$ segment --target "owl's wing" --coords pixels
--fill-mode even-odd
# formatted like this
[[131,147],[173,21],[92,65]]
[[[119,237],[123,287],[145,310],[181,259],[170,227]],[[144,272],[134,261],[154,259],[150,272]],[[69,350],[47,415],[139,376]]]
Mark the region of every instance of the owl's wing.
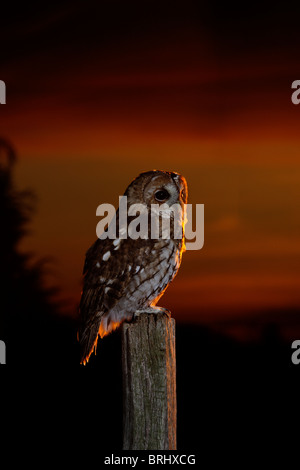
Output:
[[123,296],[135,270],[134,269],[135,265],[141,264],[142,260],[145,262],[144,251],[145,241],[128,239],[122,240],[113,240],[107,239],[98,239],[87,252],[84,268],[84,282],[80,305],[80,323],[78,335],[80,346],[81,363],[86,363],[97,344],[98,334],[102,337],[117,327],[120,322],[111,322],[108,329],[104,321],[106,313],[114,307]]

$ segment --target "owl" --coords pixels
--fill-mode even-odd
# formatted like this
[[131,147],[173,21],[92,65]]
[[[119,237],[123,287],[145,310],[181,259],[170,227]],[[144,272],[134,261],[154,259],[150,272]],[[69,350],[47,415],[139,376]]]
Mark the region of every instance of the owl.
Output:
[[[78,336],[80,347],[80,360],[82,364],[86,364],[97,345],[98,337],[102,338],[117,328],[122,322],[131,320],[140,314],[164,312],[168,314],[168,310],[155,306],[178,271],[185,245],[184,240],[185,205],[187,201],[187,184],[185,178],[178,173],[156,170],[142,173],[132,181],[125,192],[129,206],[136,204],[143,204],[149,216],[153,207],[162,208],[159,220],[159,230],[156,234],[156,238],[151,238],[151,222],[147,237],[122,238],[119,224],[118,211],[115,219],[116,223],[116,235],[114,239],[101,237],[87,250],[83,274],[84,274],[83,287],[79,309],[80,317]],[[175,237],[174,225],[170,222],[169,238],[164,237],[162,228],[163,218],[167,216],[174,221],[174,213],[169,210],[174,204],[182,209],[179,221],[181,225],[181,235]],[[132,218],[128,216],[126,221],[128,227]]]

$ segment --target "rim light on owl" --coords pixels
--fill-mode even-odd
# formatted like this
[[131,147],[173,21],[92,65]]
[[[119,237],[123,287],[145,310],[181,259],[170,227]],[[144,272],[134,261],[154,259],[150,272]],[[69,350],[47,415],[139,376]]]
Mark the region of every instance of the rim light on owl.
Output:
[[[102,217],[98,223],[96,229],[96,234],[99,239],[125,239],[130,238],[135,240],[139,239],[168,239],[172,238],[177,239],[181,239],[184,231],[186,250],[200,250],[204,244],[204,204],[195,204],[195,230],[193,230],[193,204],[185,204],[183,210],[179,203],[171,206],[167,204],[151,204],[150,211],[151,215],[149,219],[149,207],[145,204],[133,204],[127,207],[127,196],[119,196],[119,208],[117,212],[115,208],[112,204],[105,203],[98,206],[96,212],[96,216]],[[171,230],[173,224],[173,235],[171,238]],[[119,228],[117,235],[117,224]],[[130,222],[127,221],[129,216]]]

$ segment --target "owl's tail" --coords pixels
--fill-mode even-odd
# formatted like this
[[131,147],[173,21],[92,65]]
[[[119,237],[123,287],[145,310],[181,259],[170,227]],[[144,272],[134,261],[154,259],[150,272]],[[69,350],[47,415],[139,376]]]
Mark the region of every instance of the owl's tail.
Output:
[[98,339],[99,330],[101,322],[101,318],[97,321],[94,320],[92,323],[89,322],[81,327],[78,332],[78,339],[80,347],[80,363],[84,365],[89,361],[90,355],[93,353],[94,349],[96,354],[96,350]]
[[80,363],[86,365],[86,364],[94,350],[96,355],[96,349],[99,335],[102,338],[110,333],[116,329],[123,321],[115,321],[108,315],[103,315],[105,316],[94,317],[92,322],[89,322],[81,327],[78,332],[78,339],[80,346]]

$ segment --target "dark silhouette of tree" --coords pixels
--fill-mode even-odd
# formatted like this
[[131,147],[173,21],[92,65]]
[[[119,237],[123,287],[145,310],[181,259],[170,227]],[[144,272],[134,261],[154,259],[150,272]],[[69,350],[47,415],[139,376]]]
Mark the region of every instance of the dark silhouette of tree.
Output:
[[53,363],[60,357],[64,357],[68,346],[68,338],[70,339],[70,325],[68,320],[68,335],[66,331],[66,320],[59,316],[59,305],[53,301],[54,289],[46,289],[43,285],[43,276],[45,269],[45,260],[33,262],[32,255],[21,253],[18,246],[27,231],[27,227],[33,213],[35,198],[31,191],[20,191],[15,189],[12,177],[12,172],[16,159],[16,154],[11,144],[4,139],[0,139],[0,211],[1,217],[0,248],[0,338],[7,343],[7,363],[13,362],[18,363],[23,360],[31,364]]

